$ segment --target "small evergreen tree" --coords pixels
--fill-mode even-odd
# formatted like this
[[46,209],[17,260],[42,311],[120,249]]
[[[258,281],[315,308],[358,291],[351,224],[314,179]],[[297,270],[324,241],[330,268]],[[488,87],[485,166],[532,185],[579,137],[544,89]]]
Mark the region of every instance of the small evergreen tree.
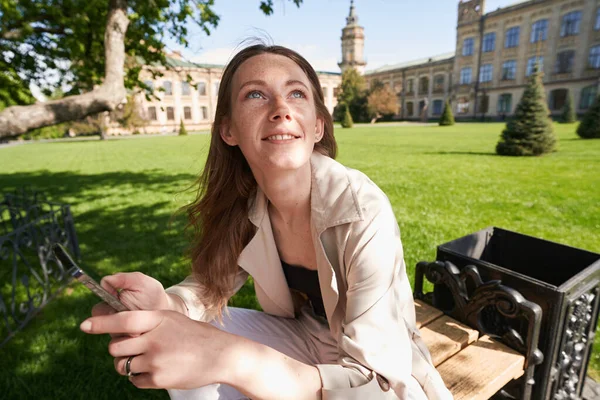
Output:
[[183,119],[181,119],[180,122],[179,135],[182,136],[187,135],[188,133],[184,124]]
[[582,120],[577,129],[577,133],[580,137],[585,139],[600,138],[600,94],[593,104],[584,115]]
[[523,156],[541,155],[555,150],[556,141],[551,118],[545,99],[544,89],[540,72],[537,67],[529,79],[523,95],[516,109],[515,116],[507,124],[496,147],[496,152],[501,155]]
[[345,106],[345,111],[343,120],[341,122],[341,126],[344,128],[352,128],[353,126],[353,120],[349,110],[349,108],[346,104]]
[[573,106],[572,97],[570,93],[570,91],[567,95],[565,103],[561,117],[561,122],[564,123],[573,123],[577,121],[577,117]]
[[446,100],[443,112],[439,121],[439,125],[442,126],[450,126],[455,124],[455,122],[451,107],[448,100]]

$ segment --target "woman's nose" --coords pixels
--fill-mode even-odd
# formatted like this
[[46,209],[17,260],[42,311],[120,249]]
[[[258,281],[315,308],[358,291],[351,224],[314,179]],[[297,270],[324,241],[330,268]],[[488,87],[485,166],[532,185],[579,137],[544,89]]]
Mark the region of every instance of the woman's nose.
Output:
[[270,115],[270,120],[274,122],[280,120],[291,121],[292,120],[290,109],[284,98],[279,96],[274,99],[273,109]]

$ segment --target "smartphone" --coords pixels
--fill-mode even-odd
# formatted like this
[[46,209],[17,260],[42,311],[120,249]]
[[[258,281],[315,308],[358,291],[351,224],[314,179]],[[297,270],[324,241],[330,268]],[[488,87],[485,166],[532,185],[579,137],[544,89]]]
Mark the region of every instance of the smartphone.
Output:
[[129,310],[117,298],[107,291],[99,284],[94,279],[89,276],[76,264],[63,246],[59,244],[55,244],[52,248],[54,255],[66,270],[68,274],[72,276],[84,285],[101,299],[117,311],[119,312]]

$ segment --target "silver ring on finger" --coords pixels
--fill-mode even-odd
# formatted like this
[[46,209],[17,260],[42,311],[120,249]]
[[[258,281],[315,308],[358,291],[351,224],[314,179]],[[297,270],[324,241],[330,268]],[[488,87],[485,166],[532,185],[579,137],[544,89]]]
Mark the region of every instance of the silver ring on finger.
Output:
[[129,377],[137,375],[137,374],[132,372],[131,369],[131,362],[135,356],[130,356],[127,360],[125,366],[125,373],[127,377]]

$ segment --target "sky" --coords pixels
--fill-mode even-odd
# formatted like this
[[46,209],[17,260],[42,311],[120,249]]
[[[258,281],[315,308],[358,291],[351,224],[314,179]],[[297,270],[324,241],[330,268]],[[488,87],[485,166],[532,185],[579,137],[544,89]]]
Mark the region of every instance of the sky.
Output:
[[[305,0],[299,9],[290,0],[274,0],[274,14],[266,17],[259,9],[260,0],[216,0],[214,9],[221,18],[218,27],[208,36],[193,25],[189,24],[190,46],[186,48],[176,45],[174,41],[167,40],[168,49],[181,51],[185,59],[200,63],[225,64],[235,53],[235,48],[245,39],[253,37],[270,37],[273,43],[290,47],[304,56],[317,70],[339,72],[337,64],[341,59],[341,32],[349,12],[350,0]],[[458,0],[354,0],[359,23],[365,30],[364,52],[367,63],[366,71],[383,66],[429,57],[454,51],[455,47]],[[486,0],[485,11],[489,12],[513,4],[517,0]]]

